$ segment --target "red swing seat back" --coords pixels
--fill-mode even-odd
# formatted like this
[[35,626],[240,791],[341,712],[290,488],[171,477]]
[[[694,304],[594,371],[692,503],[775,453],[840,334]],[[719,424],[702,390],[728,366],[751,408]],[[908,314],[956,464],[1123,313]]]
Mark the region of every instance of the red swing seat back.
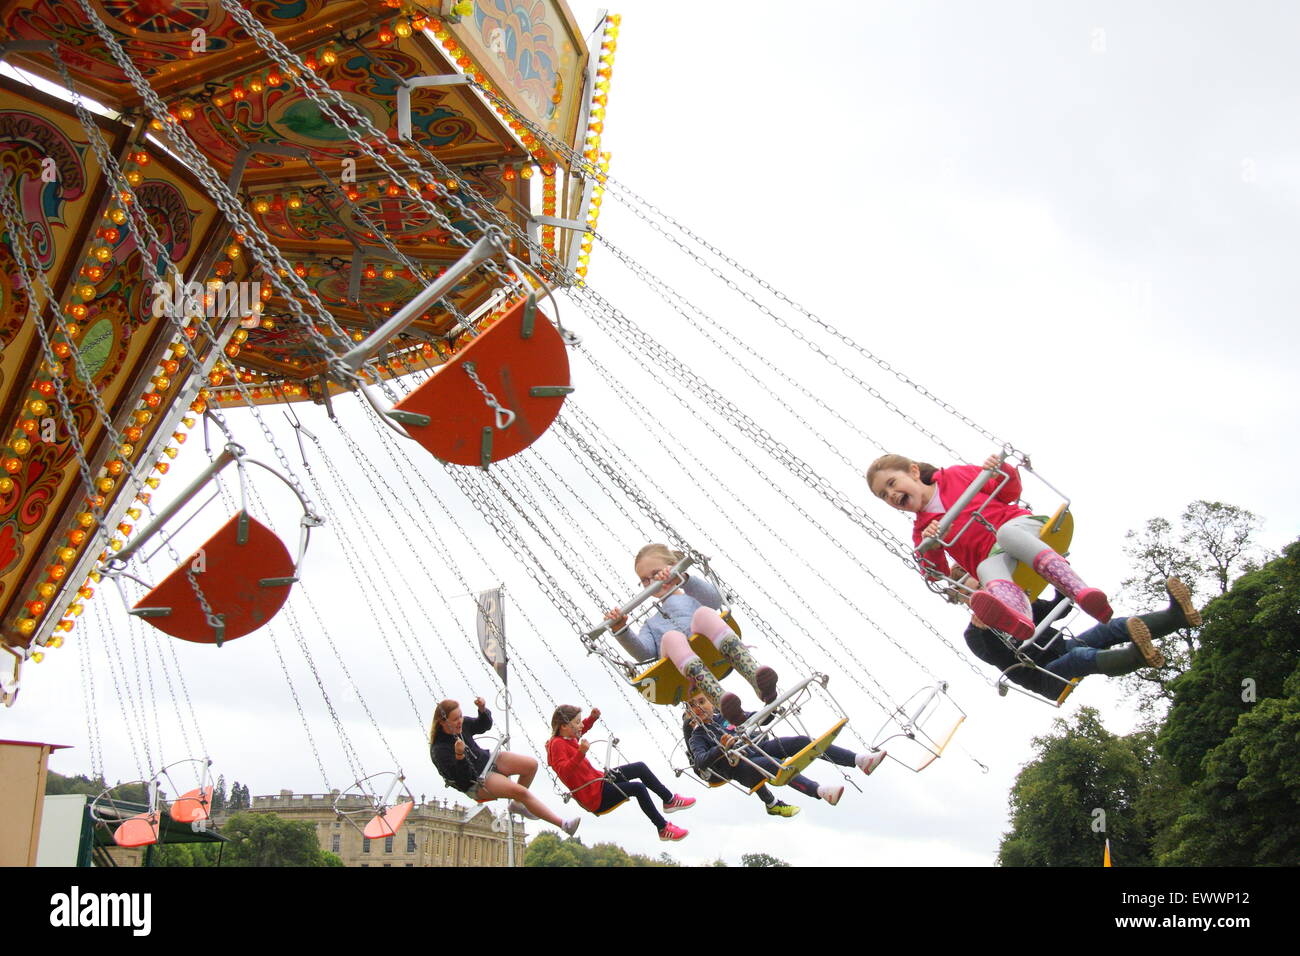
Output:
[[373,817],[367,824],[363,830],[363,836],[367,839],[374,839],[393,836],[402,825],[414,805],[413,801],[408,800],[395,805],[384,812]]
[[295,575],[295,562],[277,535],[250,515],[246,517],[247,527],[242,542],[239,527],[242,512],[235,515],[201,547],[139,601],[132,610],[167,608],[169,613],[161,615],[141,614],[151,625],[172,636],[198,643],[217,643],[216,633],[206,618],[187,572],[198,561],[195,577],[212,612],[224,616],[223,642],[238,638],[262,627],[279,611],[289,596],[292,583],[262,584],[263,580],[288,579]]
[[[541,436],[559,414],[565,396],[553,393],[557,387],[567,390],[570,381],[568,355],[561,335],[538,308],[530,319],[526,316],[527,300],[522,300],[438,369],[432,377],[396,404],[395,410],[430,416],[429,425],[403,424],[408,434],[439,459],[459,465],[483,465],[485,428],[490,436],[487,459],[496,462],[524,450]],[[506,429],[495,428],[495,415],[463,366],[472,361],[477,376],[503,407],[516,413],[516,419]]]
[[184,824],[192,823],[209,818],[214,790],[212,785],[187,791],[171,803],[168,809],[169,814],[174,821]]
[[113,834],[113,840],[119,846],[126,848],[132,848],[156,844],[159,836],[159,820],[156,813],[144,813],[126,819],[117,827]]

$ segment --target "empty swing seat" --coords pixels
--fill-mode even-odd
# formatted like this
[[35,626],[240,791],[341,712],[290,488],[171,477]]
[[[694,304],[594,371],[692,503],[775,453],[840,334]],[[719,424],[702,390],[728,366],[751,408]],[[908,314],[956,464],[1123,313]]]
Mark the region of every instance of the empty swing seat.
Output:
[[[278,535],[243,511],[231,517],[208,541],[135,605],[131,613],[141,617],[163,632],[190,642],[219,643],[249,634],[266,624],[283,606],[297,577],[294,561]],[[209,623],[188,575],[189,568],[195,568],[195,579],[213,613],[222,619],[220,631]]]
[[170,804],[168,812],[174,821],[184,824],[192,823],[209,818],[214,790],[213,786],[208,786],[191,790],[182,795]]
[[132,848],[156,844],[159,837],[159,820],[156,813],[144,813],[126,819],[117,827],[113,834],[113,840],[119,846],[126,848]]
[[367,839],[374,839],[393,836],[400,828],[414,805],[413,799],[396,804],[380,814],[375,815],[366,825],[363,830],[363,836]]
[[[524,450],[542,435],[559,414],[565,395],[571,392],[568,355],[561,335],[535,304],[525,298],[439,368],[431,378],[396,404],[393,410],[408,434],[436,457],[453,464],[487,466]],[[496,415],[465,368],[470,362],[473,372],[504,409],[516,415],[507,427],[497,428]],[[427,424],[411,420],[410,414],[428,416]]]

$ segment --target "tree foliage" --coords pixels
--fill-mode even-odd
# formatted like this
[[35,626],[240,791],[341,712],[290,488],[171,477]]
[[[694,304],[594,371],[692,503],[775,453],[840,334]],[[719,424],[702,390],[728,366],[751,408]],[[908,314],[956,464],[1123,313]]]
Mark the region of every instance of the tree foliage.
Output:
[[788,867],[792,865],[785,861],[765,853],[750,853],[748,854],[743,854],[741,858],[742,866],[747,867]]
[[301,867],[342,866],[341,860],[334,854],[320,850],[314,825],[306,821],[292,821],[271,813],[237,812],[227,818],[220,831],[230,842],[226,845],[223,857],[223,865],[265,867]]
[[614,843],[600,843],[588,849],[578,838],[563,839],[557,834],[545,831],[529,842],[524,859],[524,867],[648,867],[677,866],[681,865],[666,853],[655,859],[638,854],[630,854]]
[[[1248,510],[1220,502],[1196,500],[1184,508],[1177,527],[1163,516],[1150,519],[1142,529],[1127,532],[1124,551],[1133,563],[1133,573],[1122,581],[1120,593],[1136,614],[1165,605],[1168,600],[1164,587],[1166,579],[1174,575],[1187,583],[1199,604],[1226,592],[1234,574],[1254,569],[1263,553],[1254,540],[1261,526],[1260,518]],[[1140,711],[1155,720],[1173,699],[1169,681],[1189,668],[1198,643],[1192,630],[1182,630],[1159,641],[1168,665],[1160,672],[1143,669],[1123,679],[1126,692],[1134,698]]]
[[[1095,710],[1082,709],[1073,725],[1058,719],[1051,734],[1035,740],[1036,756],[1020,773],[1011,793],[1012,828],[1003,841],[998,859],[1005,865],[1097,865],[1102,838],[1109,835],[1117,865],[1300,865],[1300,620],[1300,540],[1264,566],[1243,575],[1204,609],[1205,623],[1186,672],[1169,682],[1171,705],[1162,723],[1124,738],[1106,733]],[[1107,809],[1105,833],[1092,833],[1086,816],[1097,806]]]
[[1136,801],[1148,784],[1155,757],[1152,734],[1146,731],[1121,738],[1106,731],[1095,708],[1081,708],[1072,725],[1062,718],[1054,722],[1052,735],[1035,738],[1036,757],[1019,774],[1010,795],[1012,830],[1003,836],[998,859],[1005,866],[1099,866],[1105,841],[1109,837],[1113,848],[1123,847],[1126,865],[1148,865],[1151,861],[1152,834],[1136,810]]

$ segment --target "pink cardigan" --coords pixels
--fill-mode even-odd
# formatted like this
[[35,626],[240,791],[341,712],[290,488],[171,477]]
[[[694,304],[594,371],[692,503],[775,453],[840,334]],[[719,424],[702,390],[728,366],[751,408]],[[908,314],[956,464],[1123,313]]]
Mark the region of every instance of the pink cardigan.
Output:
[[[1017,469],[1005,463],[1002,470],[1011,478],[990,501],[990,495],[1001,479],[994,475],[976,495],[954,523],[953,529],[960,529],[983,502],[988,502],[981,513],[996,529],[1015,518],[1033,513],[1015,504],[1023,488]],[[946,550],[951,550],[951,557],[972,575],[996,545],[996,535],[976,520],[968,527],[950,549],[932,549],[923,556],[924,563],[941,573],[948,574],[949,568]],[[936,471],[934,476],[940,499],[950,508],[983,469],[975,465],[958,465]],[[942,518],[942,512],[923,511],[916,516],[912,540],[916,546],[921,542],[923,529],[932,522]]]

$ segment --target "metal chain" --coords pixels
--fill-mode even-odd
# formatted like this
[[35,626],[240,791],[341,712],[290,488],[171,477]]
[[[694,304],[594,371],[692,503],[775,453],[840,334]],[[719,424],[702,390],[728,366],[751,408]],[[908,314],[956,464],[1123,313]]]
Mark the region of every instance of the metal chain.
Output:
[[[569,170],[594,179],[612,191],[625,205],[707,268],[731,288],[818,352],[812,342],[787,325],[733,282],[670,237],[634,207],[639,205],[665,221],[801,315],[866,358],[884,372],[890,374],[999,447],[1007,447],[1023,458],[1023,453],[976,422],[877,355],[795,301],[625,185],[548,131],[540,127],[513,104],[489,88],[470,78],[469,83],[491,101],[507,111],[555,154],[565,159]],[[860,380],[868,392],[956,457],[960,457],[941,440]]]
[[327,792],[332,790],[317,744],[306,715],[278,641],[273,621],[267,629],[270,640],[296,708],[310,747],[319,770]]
[[[893,712],[871,690],[860,683],[856,674],[863,673],[888,700],[891,696],[854,652],[822,618],[820,614],[800,591],[792,593],[808,614],[830,634],[848,655],[854,667],[847,670],[850,676],[877,706],[887,713]],[[746,545],[750,554],[757,555],[766,553],[744,530],[744,522],[734,520],[723,505],[710,493],[706,484],[701,481],[696,487],[718,514],[722,515]],[[797,551],[765,521],[759,512],[743,497],[735,496],[751,522],[755,522],[782,545],[797,560],[807,568],[814,564]],[[655,428],[648,409],[628,391],[621,394],[629,408],[667,455],[672,451]],[[831,590],[864,620],[884,634],[884,630],[831,582],[823,578]],[[589,422],[600,447],[610,447],[618,454],[626,454],[593,422]],[[700,458],[695,463],[716,487],[724,488],[728,485]],[[793,617],[789,618],[810,642],[832,657],[802,622]],[[759,584],[754,574],[747,574],[748,580],[756,586],[764,598],[775,607],[780,603]],[[764,625],[765,631],[774,635],[782,645],[787,644],[778,631]],[[741,564],[720,547],[721,556],[739,568]],[[757,613],[747,602],[742,602],[749,617]],[[661,496],[666,493],[655,485]]]
[[[880,587],[894,599],[983,680],[983,674],[973,661],[944,636],[907,601],[886,584],[882,578],[863,563],[853,551],[819,522],[791,496],[780,490],[774,482],[769,482],[801,516],[852,560]],[[700,419],[713,434],[736,458],[752,471],[761,474],[762,470],[739,448],[720,431],[705,419]],[[690,404],[651,367],[645,371],[661,389],[670,394],[690,412]],[[899,650],[928,674],[932,673],[904,645],[891,636],[888,630],[881,629],[881,633]],[[909,555],[903,562],[912,570],[916,567]],[[599,374],[606,375],[598,363],[594,363]],[[636,356],[624,345],[624,349],[635,360]],[[623,390],[611,384],[615,392],[621,394]],[[796,477],[805,477],[797,472]]]

